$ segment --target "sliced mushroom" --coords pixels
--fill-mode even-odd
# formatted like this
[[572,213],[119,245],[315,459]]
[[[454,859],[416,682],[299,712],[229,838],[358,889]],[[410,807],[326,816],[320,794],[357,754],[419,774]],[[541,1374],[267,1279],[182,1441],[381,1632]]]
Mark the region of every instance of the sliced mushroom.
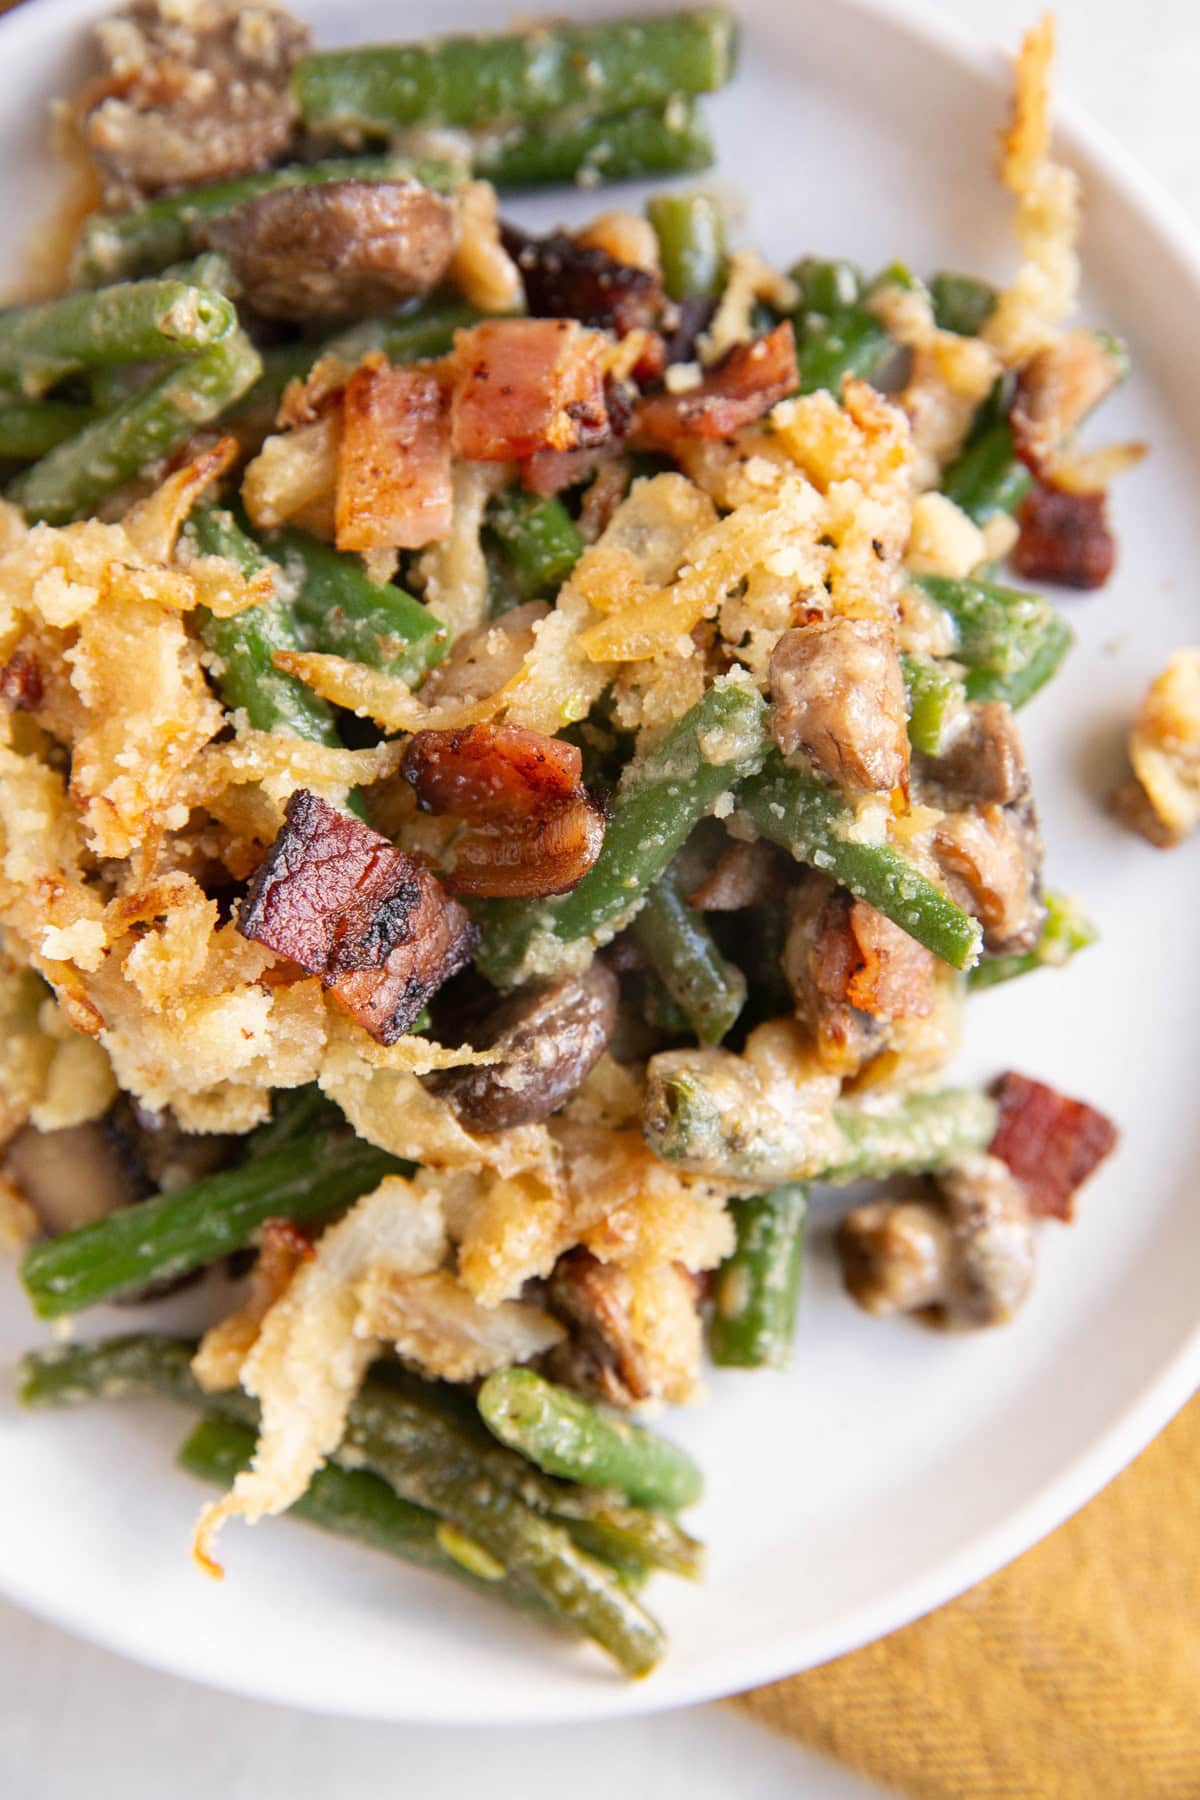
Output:
[[846,1288],[859,1306],[878,1317],[901,1312],[932,1312],[943,1324],[980,1327],[1002,1323],[1017,1311],[1031,1288],[1035,1263],[1034,1233],[1023,1188],[996,1157],[979,1154],[937,1177],[936,1198],[898,1201],[880,1200],[853,1210],[842,1223],[836,1240]]
[[932,851],[953,896],[984,925],[984,943],[990,951],[1022,951],[1033,948],[1039,935],[1043,914],[1040,896],[1042,845],[1031,798],[1015,807],[988,805],[947,815],[934,829]]
[[578,1248],[559,1259],[547,1285],[546,1300],[550,1309],[568,1324],[570,1341],[552,1351],[546,1361],[547,1371],[559,1381],[625,1409],[647,1399],[685,1399],[693,1387],[700,1353],[699,1280],[678,1264],[662,1265],[640,1272],[601,1262],[585,1249]]
[[1027,796],[1031,786],[1019,732],[1011,708],[1002,701],[968,703],[955,720],[938,757],[922,757],[917,767],[922,798],[934,796],[947,807],[978,804],[1009,805]]
[[616,1027],[619,983],[611,970],[597,959],[582,976],[569,976],[544,986],[523,989],[499,1005],[471,1035],[474,1048],[500,1050],[500,1060],[486,1065],[458,1067],[429,1076],[427,1086],[449,1101],[462,1124],[475,1132],[490,1132],[541,1121],[554,1114],[577,1089],[606,1048]]
[[109,70],[84,96],[83,137],[104,174],[123,188],[146,194],[170,187],[210,182],[266,165],[289,149],[295,115],[288,77],[293,63],[309,44],[309,28],[271,4],[241,5],[235,0],[198,0],[185,6],[166,0],[142,0],[101,25],[97,36]]
[[447,200],[413,181],[372,182],[345,180],[321,185],[289,187],[260,195],[205,226],[206,242],[230,255],[247,304],[265,316],[302,320],[379,312],[435,286],[447,269],[455,242],[454,210]]
[[95,1222],[153,1192],[153,1186],[131,1135],[106,1119],[46,1132],[26,1125],[9,1144],[4,1169],[36,1211],[43,1228],[53,1236]]
[[1115,340],[1087,329],[1076,329],[1065,334],[1030,358],[1021,371],[1011,417],[1014,442],[1019,456],[1039,475],[1049,471],[1055,455],[1081,422],[1118,383],[1127,365],[1123,349]]
[[907,782],[908,748],[905,688],[895,641],[887,627],[877,622],[837,616],[784,631],[773,650],[770,667],[773,735],[784,755],[800,752],[844,791],[887,793]]

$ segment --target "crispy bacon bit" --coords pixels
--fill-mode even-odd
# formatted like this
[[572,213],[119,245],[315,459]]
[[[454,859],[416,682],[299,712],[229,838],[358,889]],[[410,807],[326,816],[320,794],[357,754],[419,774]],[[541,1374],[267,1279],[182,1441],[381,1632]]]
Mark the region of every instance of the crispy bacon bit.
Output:
[[1111,574],[1115,559],[1115,542],[1107,517],[1107,493],[1077,493],[1038,483],[1024,500],[1017,515],[1021,534],[1011,556],[1014,569],[1024,578],[1088,590],[1103,586]]
[[535,317],[571,318],[589,326],[613,330],[619,338],[636,328],[653,326],[664,298],[658,278],[647,270],[618,260],[603,249],[583,245],[566,233],[557,232],[538,238],[509,225],[502,227],[502,243],[520,271],[528,312]]
[[784,860],[775,846],[760,838],[752,843],[730,842],[709,874],[687,898],[690,906],[703,912],[730,912],[762,904],[780,897],[785,889],[786,877]]
[[44,699],[44,682],[42,670],[35,657],[29,651],[17,649],[0,671],[0,705],[15,711],[37,711]]
[[539,896],[569,892],[596,862],[603,840],[605,819],[582,785],[582,753],[560,740],[514,726],[487,723],[456,730],[417,732],[408,746],[402,771],[425,810],[461,816],[468,828],[454,841],[455,869],[445,882],[453,892],[492,897]]
[[457,375],[451,401],[452,444],[456,455],[475,461],[523,460],[542,450],[568,451],[602,442],[611,432],[604,398],[603,339],[572,320],[506,319],[483,322],[456,335]]
[[285,811],[286,824],[251,883],[238,914],[239,932],[290,958],[329,987],[335,1001],[381,1043],[391,1044],[404,1034],[437,989],[469,961],[479,933],[462,908],[447,896],[433,875],[363,823],[303,788],[292,795]]
[[339,454],[336,499],[336,540],[338,549],[361,552],[376,549],[418,549],[449,535],[452,507],[450,435],[437,378],[426,369],[390,365],[381,356],[358,367],[345,388],[342,437]]
[[798,383],[794,333],[791,321],[785,321],[768,334],[748,344],[735,344],[694,388],[678,393],[660,393],[640,402],[635,415],[636,430],[643,440],[669,449],[678,438],[723,438],[763,416],[779,401],[795,391]]
[[999,1120],[989,1151],[1002,1161],[1024,1186],[1032,1216],[1054,1217],[1069,1223],[1074,1217],[1074,1193],[1118,1144],[1118,1132],[1111,1120],[1088,1104],[1067,1097],[1050,1086],[1011,1071],[1001,1076],[992,1091],[999,1105]]

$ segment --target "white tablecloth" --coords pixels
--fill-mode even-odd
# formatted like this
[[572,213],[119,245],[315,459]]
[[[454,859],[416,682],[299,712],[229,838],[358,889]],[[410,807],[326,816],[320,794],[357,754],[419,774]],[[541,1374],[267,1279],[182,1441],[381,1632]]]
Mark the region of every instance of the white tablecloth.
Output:
[[[335,1800],[359,1794],[430,1796],[484,1794],[488,1800],[533,1800],[559,1793],[577,1800],[836,1800],[870,1800],[874,1790],[788,1742],[770,1737],[726,1708],[707,1708],[622,1724],[492,1732],[421,1729],[318,1719],[201,1690],[94,1649],[0,1602],[0,1800]],[[1195,128],[1195,75],[1200,52],[1200,12],[1187,0],[1055,0],[1061,28],[1061,87],[1092,110],[1195,214],[1200,217],[1200,137]],[[1040,0],[943,0],[941,11],[989,43],[1011,46],[1040,8]]]

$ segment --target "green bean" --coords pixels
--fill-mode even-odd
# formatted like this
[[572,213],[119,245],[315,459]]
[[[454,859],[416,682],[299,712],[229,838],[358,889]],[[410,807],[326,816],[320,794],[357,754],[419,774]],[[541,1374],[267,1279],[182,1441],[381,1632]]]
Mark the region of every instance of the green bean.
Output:
[[1023,705],[1055,674],[1074,638],[1062,616],[1041,596],[984,580],[921,574],[909,579],[949,616],[958,638],[953,656],[966,666],[966,694],[970,700],[1004,700],[1015,709]]
[[[243,709],[252,728],[262,731],[281,730],[298,737],[336,747],[340,744],[331,709],[300,680],[274,667],[273,656],[276,650],[300,648],[301,638],[292,607],[277,594],[231,618],[217,618],[203,608],[197,620],[201,638],[218,663],[212,671],[224,704],[231,710]],[[247,577],[273,567],[268,558],[238,525],[231,512],[203,505],[195,510],[184,532],[199,555],[225,558]]]
[[713,8],[589,24],[553,23],[496,35],[448,37],[423,43],[372,46],[315,53],[300,59],[293,73],[293,87],[304,126],[317,133],[387,136],[399,127],[424,123],[467,127],[543,119],[555,114],[623,110],[662,104],[675,95],[711,91],[724,85],[734,72],[736,25],[728,10]]
[[258,353],[239,330],[161,377],[151,385],[49,452],[12,482],[7,494],[33,518],[57,524],[94,513],[101,502],[145,469],[179,449],[195,431],[214,420],[248,390],[262,370]]
[[908,707],[908,735],[913,748],[929,756],[940,755],[944,731],[965,700],[966,694],[963,680],[942,662],[929,658],[906,654],[901,657]]
[[[995,1128],[995,1106],[975,1090],[951,1090],[896,1099],[840,1102],[827,1116],[798,1083],[793,1105],[785,1109],[777,1091],[766,1104],[757,1075],[741,1058],[703,1051],[693,1063],[684,1052],[668,1052],[648,1063],[643,1130],[655,1153],[692,1171],[723,1180],[777,1186],[810,1180],[842,1186],[861,1179],[930,1171],[987,1145]],[[698,1059],[722,1055],[716,1067]]]
[[85,223],[74,260],[73,279],[77,286],[94,288],[122,278],[155,273],[199,248],[205,223],[264,193],[295,186],[321,185],[348,179],[378,181],[411,178],[435,188],[451,187],[461,176],[463,171],[447,163],[383,155],[369,157],[345,158],[260,171],[158,197],[123,213],[93,213]]
[[502,545],[521,601],[554,597],[572,571],[584,548],[577,526],[560,499],[555,496],[544,498],[515,489],[494,497],[487,510],[486,523]]
[[786,848],[798,860],[822,870],[887,916],[945,962],[958,969],[970,968],[977,960],[981,938],[980,927],[905,856],[889,844],[860,843],[848,835],[854,824],[854,812],[830,789],[772,755],[762,773],[743,784],[737,804],[761,836]]
[[129,399],[144,392],[164,374],[163,365],[154,363],[125,363],[89,370],[87,385],[93,410],[103,413],[109,413]]
[[694,100],[677,94],[663,104],[586,118],[571,115],[472,134],[466,147],[473,173],[505,190],[571,184],[586,188],[665,175],[696,173],[711,167],[716,157],[712,138]]
[[267,1154],[293,1141],[296,1137],[335,1127],[341,1116],[337,1106],[325,1096],[316,1081],[300,1087],[274,1090],[271,1117],[252,1132],[247,1140],[247,1150],[253,1156]]
[[[489,1579],[477,1573],[484,1557],[471,1558],[469,1547],[455,1543],[435,1514],[400,1497],[377,1475],[328,1464],[314,1474],[304,1495],[288,1509],[290,1515],[324,1530],[357,1541],[419,1567],[465,1581],[475,1592],[502,1599],[523,1609],[528,1598],[500,1572]],[[255,1432],[226,1419],[207,1417],[194,1427],[177,1456],[181,1467],[200,1478],[228,1488],[254,1457]]]
[[39,1318],[63,1317],[156,1281],[177,1277],[213,1262],[248,1243],[259,1226],[271,1216],[307,1219],[327,1214],[373,1188],[387,1174],[406,1167],[361,1140],[312,1133],[266,1155],[118,1211],[101,1220],[38,1243],[25,1254],[21,1276]]
[[805,315],[816,314],[820,318],[828,318],[851,309],[861,300],[865,288],[861,272],[855,265],[843,259],[830,259],[806,257],[788,272],[799,288],[801,297],[801,310]]
[[395,584],[376,584],[365,575],[360,562],[298,529],[285,528],[267,541],[294,589],[293,605],[296,617],[320,651],[344,657],[416,684],[447,652],[446,628],[423,605]]
[[804,1185],[791,1184],[764,1195],[738,1201],[731,1208],[737,1232],[736,1248],[721,1266],[717,1276],[710,1339],[711,1358],[718,1366],[784,1369],[790,1365],[801,1278],[808,1199]]
[[977,336],[994,312],[998,296],[992,285],[976,277],[947,271],[935,273],[930,283],[930,291],[936,323],[940,329],[966,336]]
[[891,354],[893,342],[882,323],[864,307],[855,307],[828,319],[810,324],[797,350],[800,394],[807,394],[826,389],[840,396],[843,379],[849,375],[867,380]]
[[0,312],[0,370],[17,379],[33,398],[77,368],[153,360],[188,359],[229,337],[238,320],[233,304],[219,291],[171,279],[118,284],[100,293],[78,293],[41,304]]
[[744,1007],[748,988],[742,971],[723,956],[702,915],[686,904],[669,870],[652,887],[631,928],[639,948],[699,1040],[706,1044],[719,1043],[732,1027]]
[[969,439],[963,451],[942,473],[941,491],[978,524],[983,526],[992,516],[1013,514],[1032,486],[1032,476],[1015,455],[1011,427],[1005,415],[995,419],[976,437]]
[[0,460],[32,461],[43,456],[57,445],[74,436],[94,420],[96,411],[94,407],[71,402],[49,399],[37,401],[18,401],[0,404]]
[[[461,1409],[449,1389],[412,1378],[385,1380],[380,1373],[372,1378],[370,1397],[352,1402],[352,1416],[370,1400],[370,1417],[400,1458],[415,1465],[425,1463],[469,1471],[490,1487],[503,1490],[529,1509],[561,1523],[591,1549],[626,1566],[659,1567],[692,1578],[702,1570],[703,1548],[670,1517],[624,1504],[619,1495],[553,1480],[488,1436],[472,1407]],[[24,1405],[59,1406],[154,1393],[245,1425],[257,1425],[258,1405],[239,1389],[213,1394],[203,1392],[190,1371],[195,1344],[158,1335],[136,1334],[91,1343],[58,1345],[26,1356],[20,1365],[18,1391]]]
[[711,687],[655,749],[627,764],[616,791],[601,853],[594,866],[572,892],[554,903],[495,902],[477,909],[485,929],[475,961],[497,985],[511,985],[535,937],[547,935],[565,945],[589,938],[604,942],[634,915],[701,817],[743,778],[760,767],[766,751],[765,707],[758,693],[729,681]]
[[424,1506],[453,1523],[507,1570],[510,1577],[545,1603],[557,1615],[599,1644],[627,1674],[638,1677],[649,1673],[662,1656],[666,1644],[659,1626],[640,1606],[605,1565],[576,1546],[564,1526],[528,1507],[512,1492],[472,1466],[437,1460],[398,1441],[390,1422],[391,1395],[367,1383],[352,1406],[338,1460],[356,1459],[389,1482],[404,1498]]
[[681,1448],[614,1413],[542,1378],[531,1370],[513,1367],[488,1376],[476,1397],[480,1414],[494,1435],[551,1475],[588,1486],[620,1489],[633,1504],[671,1509],[693,1505],[702,1495],[702,1473]]
[[695,192],[682,194],[665,193],[653,196],[646,202],[646,215],[656,234],[665,292],[674,301],[697,298],[714,300],[721,293],[726,267],[725,217],[719,200],[711,194]]
[[1062,967],[1079,951],[1097,941],[1098,933],[1075,899],[1053,892],[1044,895],[1045,917],[1037,944],[1031,951],[1017,954],[984,956],[967,977],[970,991],[982,990],[1044,967]]

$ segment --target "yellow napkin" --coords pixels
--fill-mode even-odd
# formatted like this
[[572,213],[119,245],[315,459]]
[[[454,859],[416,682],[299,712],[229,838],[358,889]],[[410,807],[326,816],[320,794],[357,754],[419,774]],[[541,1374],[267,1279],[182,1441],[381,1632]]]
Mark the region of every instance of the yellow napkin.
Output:
[[1147,1451],[1079,1514],[1005,1570],[923,1620],[832,1663],[741,1697],[738,1703],[762,1721],[849,1765],[889,1790],[920,1800],[1200,1800],[1200,1394]]

